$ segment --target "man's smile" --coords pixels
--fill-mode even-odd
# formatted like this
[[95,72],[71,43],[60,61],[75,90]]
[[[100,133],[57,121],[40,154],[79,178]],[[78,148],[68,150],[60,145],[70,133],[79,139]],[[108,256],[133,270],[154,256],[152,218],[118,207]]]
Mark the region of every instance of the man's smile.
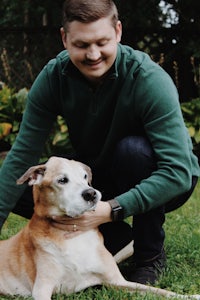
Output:
[[84,63],[86,65],[93,66],[97,66],[101,64],[104,60],[105,59],[101,58],[95,61],[91,60],[85,60]]

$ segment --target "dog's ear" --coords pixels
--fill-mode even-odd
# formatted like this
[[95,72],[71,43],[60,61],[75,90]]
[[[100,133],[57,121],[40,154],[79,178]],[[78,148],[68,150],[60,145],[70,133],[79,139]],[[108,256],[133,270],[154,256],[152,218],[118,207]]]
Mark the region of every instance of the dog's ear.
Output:
[[31,185],[39,184],[41,181],[44,175],[45,169],[46,171],[46,166],[44,165],[37,165],[39,166],[34,166],[29,168],[17,181],[18,186],[19,185],[22,184],[27,181],[28,181],[28,184]]

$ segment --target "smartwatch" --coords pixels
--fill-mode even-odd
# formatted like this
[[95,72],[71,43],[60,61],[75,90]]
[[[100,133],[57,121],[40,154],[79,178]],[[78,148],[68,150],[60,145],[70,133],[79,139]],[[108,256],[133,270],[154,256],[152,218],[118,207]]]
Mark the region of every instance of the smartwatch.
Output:
[[124,219],[124,216],[123,209],[117,200],[113,199],[112,200],[108,200],[108,202],[110,205],[112,210],[111,213],[111,217],[113,222],[119,221]]

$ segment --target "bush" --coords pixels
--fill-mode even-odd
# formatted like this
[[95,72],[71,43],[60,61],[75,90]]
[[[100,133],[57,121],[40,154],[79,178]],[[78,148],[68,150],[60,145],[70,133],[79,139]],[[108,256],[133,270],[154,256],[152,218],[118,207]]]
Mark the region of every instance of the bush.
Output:
[[200,162],[200,98],[195,98],[197,99],[194,99],[189,102],[183,103],[182,102],[181,107],[183,114],[183,116],[190,135],[192,139],[194,147],[194,151],[198,157]]
[[5,85],[3,85],[0,91],[0,140],[3,140],[11,145],[12,145],[14,141],[19,130],[20,122],[21,124],[22,117],[25,107],[28,90],[25,88],[21,89],[17,92],[16,92]]
[[[1,83],[0,94],[0,139],[1,151],[9,150],[9,145],[11,146],[13,144],[18,133],[23,114],[25,108],[28,91],[25,87],[16,92],[12,89]],[[46,158],[53,154],[59,154],[63,153],[62,149],[64,148],[71,149],[71,147],[68,136],[68,129],[62,117],[59,115],[48,140],[46,143],[44,152],[42,156]]]

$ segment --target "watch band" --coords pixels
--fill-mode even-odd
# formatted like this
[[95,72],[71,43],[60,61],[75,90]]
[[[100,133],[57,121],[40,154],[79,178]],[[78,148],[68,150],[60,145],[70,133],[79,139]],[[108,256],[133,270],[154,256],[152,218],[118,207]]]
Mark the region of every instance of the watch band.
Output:
[[116,199],[111,199],[113,200],[108,200],[108,202],[110,205],[112,210],[111,213],[112,221],[116,222],[117,221],[123,220],[124,216],[123,211],[123,209],[119,203]]

